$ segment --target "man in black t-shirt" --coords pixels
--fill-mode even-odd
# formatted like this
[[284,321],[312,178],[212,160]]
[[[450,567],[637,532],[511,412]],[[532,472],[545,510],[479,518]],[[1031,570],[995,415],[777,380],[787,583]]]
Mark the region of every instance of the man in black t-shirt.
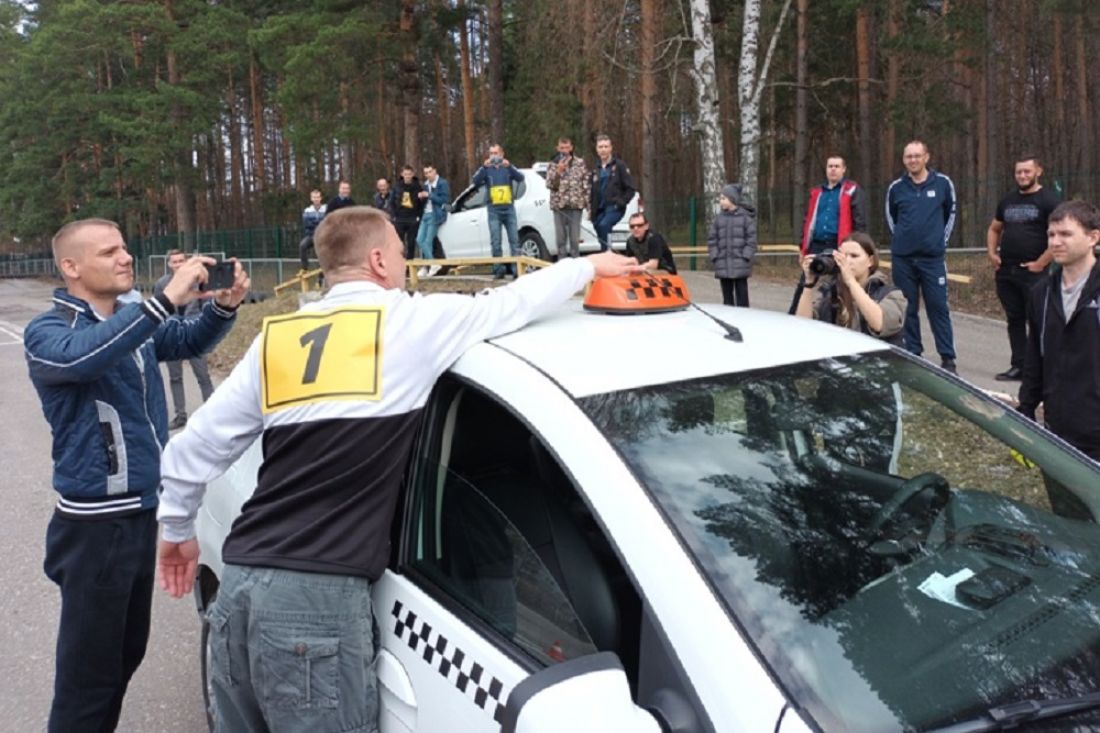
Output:
[[651,230],[649,223],[644,213],[639,212],[632,215],[629,220],[629,224],[631,235],[627,240],[625,254],[629,257],[634,257],[648,271],[661,270],[670,274],[677,274],[677,269],[671,252],[663,236]]
[[1011,351],[1010,368],[994,377],[1001,382],[1022,379],[1027,340],[1026,326],[1029,293],[1042,276],[1051,260],[1047,247],[1048,218],[1059,202],[1057,196],[1038,183],[1043,171],[1038,158],[1027,155],[1016,160],[1014,175],[1018,189],[1004,197],[998,205],[995,217],[987,232],[988,255],[994,267],[997,294],[1005,311]]

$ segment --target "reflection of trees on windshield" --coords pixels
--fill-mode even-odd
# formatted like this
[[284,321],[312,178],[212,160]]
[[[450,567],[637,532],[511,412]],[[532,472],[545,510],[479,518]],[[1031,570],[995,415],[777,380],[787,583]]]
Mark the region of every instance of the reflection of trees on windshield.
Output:
[[[1042,473],[1014,460],[996,421],[1015,419],[933,372],[891,353],[851,357],[584,398],[582,404],[662,507],[735,616],[788,689],[796,691],[821,728],[853,731],[918,730],[971,718],[981,710],[1023,698],[1051,699],[1100,690],[1100,538],[1097,524],[1051,515],[1042,487]],[[999,564],[1029,578],[985,610],[952,603],[922,587],[936,576],[947,577],[967,569],[974,575]],[[948,513],[934,491],[908,492],[921,483],[905,481],[927,471],[944,476],[951,488]],[[1093,712],[1076,724],[1050,730],[1086,730],[1099,719]],[[883,507],[891,507],[881,534],[870,530]],[[1051,450],[1037,436],[1024,436],[1036,449]]]

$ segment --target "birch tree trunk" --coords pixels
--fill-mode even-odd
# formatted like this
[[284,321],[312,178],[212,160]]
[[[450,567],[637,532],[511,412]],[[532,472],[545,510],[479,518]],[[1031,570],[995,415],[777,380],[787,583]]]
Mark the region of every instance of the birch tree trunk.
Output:
[[697,114],[696,130],[699,134],[700,153],[702,166],[704,198],[710,205],[708,210],[713,214],[717,213],[717,195],[725,184],[724,148],[722,127],[719,115],[718,87],[715,70],[715,53],[712,30],[712,20],[708,0],[690,0],[690,11],[693,37],[695,44],[692,73],[695,82]]
[[761,136],[760,101],[779,35],[782,29],[792,1],[785,0],[762,64],[757,71],[761,13],[761,0],[746,0],[743,19],[742,42],[739,67],[738,92],[740,103],[740,134],[741,166],[739,178],[745,198],[750,202],[756,201],[759,168],[759,148]]
[[[793,179],[794,188],[792,218],[796,222],[805,206],[807,184],[809,137],[808,110],[808,67],[809,35],[808,10],[809,0],[798,0],[796,8],[796,76],[795,111],[795,145]],[[773,153],[771,160],[774,168],[775,157]]]

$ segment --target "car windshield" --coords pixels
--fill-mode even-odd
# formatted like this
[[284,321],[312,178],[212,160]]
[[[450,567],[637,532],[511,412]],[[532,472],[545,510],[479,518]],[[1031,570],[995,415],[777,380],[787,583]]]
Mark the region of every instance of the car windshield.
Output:
[[[947,378],[913,358],[887,351],[598,395],[580,401],[656,501],[731,614],[794,703],[826,731],[924,730],[965,720],[990,707],[1022,699],[1070,697],[1100,690],[1100,479],[1100,467],[1070,451],[999,402]],[[1100,721],[1093,711],[1073,718]]]

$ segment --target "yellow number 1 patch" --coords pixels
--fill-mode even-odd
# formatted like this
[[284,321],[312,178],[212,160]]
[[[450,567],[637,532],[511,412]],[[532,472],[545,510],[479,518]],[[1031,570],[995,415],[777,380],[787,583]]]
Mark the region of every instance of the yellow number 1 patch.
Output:
[[375,307],[349,307],[329,311],[303,312],[265,318],[263,323],[260,360],[262,409],[265,414],[307,403],[331,400],[381,400],[380,370],[381,366],[383,309]]
[[493,205],[505,205],[513,203],[513,194],[511,184],[506,185],[496,185],[490,187],[490,200]]

